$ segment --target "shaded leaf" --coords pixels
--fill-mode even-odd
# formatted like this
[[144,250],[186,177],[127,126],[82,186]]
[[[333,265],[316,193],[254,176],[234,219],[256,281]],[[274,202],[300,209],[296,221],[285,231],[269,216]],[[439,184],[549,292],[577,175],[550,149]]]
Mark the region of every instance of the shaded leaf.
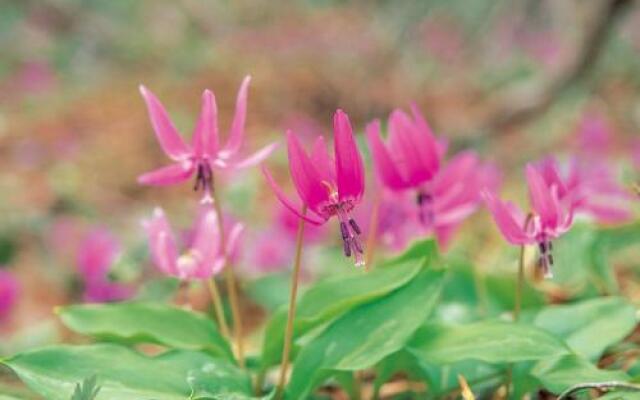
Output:
[[59,309],[58,313],[64,324],[73,331],[103,340],[115,341],[127,343],[152,343],[174,348],[193,350],[204,350],[213,354],[233,359],[233,355],[227,342],[218,331],[214,323],[208,318],[202,314],[185,310],[169,305],[132,302],[126,303],[75,305]]

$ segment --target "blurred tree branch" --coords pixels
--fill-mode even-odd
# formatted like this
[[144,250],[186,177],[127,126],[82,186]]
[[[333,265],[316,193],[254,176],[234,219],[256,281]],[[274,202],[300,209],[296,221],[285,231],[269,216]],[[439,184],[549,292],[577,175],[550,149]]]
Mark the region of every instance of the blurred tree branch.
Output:
[[525,84],[507,88],[490,101],[490,111],[487,120],[483,125],[487,132],[487,136],[496,136],[503,135],[509,132],[508,128],[525,123],[541,113],[545,112],[561,93],[578,82],[592,70],[602,52],[610,32],[619,18],[635,0],[609,0],[582,3],[595,7],[593,19],[585,24],[583,33],[571,57],[553,73],[546,81],[533,85],[529,82]]

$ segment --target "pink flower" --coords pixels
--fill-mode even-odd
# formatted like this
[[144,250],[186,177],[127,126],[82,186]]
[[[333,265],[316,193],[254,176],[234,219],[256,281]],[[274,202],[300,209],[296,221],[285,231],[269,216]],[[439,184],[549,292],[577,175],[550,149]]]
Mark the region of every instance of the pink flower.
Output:
[[335,215],[339,218],[345,256],[349,257],[354,256],[356,266],[364,265],[363,250],[360,238],[361,230],[350,214],[354,207],[361,201],[364,190],[364,165],[352,133],[352,128],[347,114],[338,109],[334,116],[334,147],[335,161],[330,158],[322,136],[317,138],[310,155],[304,151],[296,135],[289,131],[287,133],[289,168],[291,176],[299,196],[309,213],[302,215],[301,208],[288,199],[267,169],[263,168],[264,174],[279,200],[297,216],[315,225],[321,225]]
[[76,258],[79,271],[85,280],[92,281],[103,279],[106,275],[111,267],[118,257],[121,251],[119,244],[113,235],[107,230],[103,228],[93,228],[81,241],[78,249]]
[[129,297],[133,294],[133,288],[128,285],[111,281],[108,275],[111,268],[117,260],[121,252],[120,245],[110,232],[102,228],[95,228],[87,234],[85,238],[82,240],[78,249],[76,258],[78,268],[84,283],[84,300],[90,302],[107,302],[123,300]]
[[[553,264],[552,247],[552,240],[558,237],[569,229],[573,221],[574,208],[572,202],[566,198],[560,198],[565,189],[563,182],[558,179],[551,181],[546,179],[533,165],[529,164],[526,169],[532,212],[531,217],[527,218],[523,212],[510,202],[504,202],[488,191],[483,192],[487,205],[493,216],[496,224],[507,241],[513,244],[518,245],[538,243],[540,251],[539,264],[547,278],[552,276],[551,268]],[[557,171],[551,170],[546,173],[552,173],[558,178]]]
[[388,150],[380,136],[380,120],[375,120],[366,127],[366,134],[372,154],[377,173],[383,184],[393,190],[400,190],[410,188],[415,188],[431,180],[439,169],[443,152],[426,121],[420,113],[416,106],[412,105],[413,118],[399,110],[393,111],[389,118],[389,128]]
[[139,183],[149,185],[169,185],[185,181],[196,174],[195,190],[203,189],[204,193],[203,200],[210,201],[210,194],[213,184],[213,169],[239,169],[255,165],[266,158],[274,150],[275,144],[267,146],[245,159],[239,161],[236,156],[242,145],[246,115],[247,92],[251,77],[247,76],[243,81],[238,94],[235,113],[227,142],[224,146],[220,147],[217,117],[217,108],[214,95],[210,90],[205,90],[202,96],[202,103],[201,112],[195,127],[191,145],[187,144],[182,138],[170,119],[166,111],[155,95],[144,86],[140,86],[140,91],[146,103],[151,122],[159,142],[164,151],[174,162],[173,164],[142,175],[138,178]]
[[558,188],[558,195],[561,201],[569,202],[574,208],[576,213],[582,213],[590,216],[601,223],[619,223],[624,222],[632,218],[631,207],[631,201],[634,197],[626,189],[617,183],[615,177],[608,164],[600,160],[591,160],[587,162],[577,158],[570,159],[564,179],[560,175],[560,169],[556,160],[551,156],[535,164],[536,168],[549,186],[554,185]]
[[386,191],[381,202],[379,212],[379,232],[383,239],[397,249],[404,247],[409,240],[417,235],[431,234],[435,236],[439,246],[443,250],[447,249],[453,236],[463,221],[478,209],[482,202],[481,195],[482,190],[496,191],[500,181],[499,174],[493,165],[482,163],[476,154],[470,151],[465,151],[457,155],[442,167],[431,182],[421,185],[417,191],[406,191],[400,192]]
[[[157,268],[165,274],[176,277],[182,280],[199,279],[206,279],[219,273],[224,266],[225,255],[219,244],[220,239],[218,226],[217,215],[213,209],[208,209],[200,214],[194,224],[194,234],[190,244],[182,255],[178,255],[178,244],[167,219],[162,209],[156,208],[151,219],[147,220],[143,224],[147,234],[152,258]],[[232,252],[243,229],[242,224],[235,224],[231,230],[227,239],[227,255]]]
[[17,301],[19,293],[19,284],[12,274],[5,270],[0,268],[0,321],[8,316],[8,315],[15,305]]
[[385,197],[393,204],[381,207],[382,222],[380,233],[388,237],[395,233],[398,237],[394,240],[397,246],[405,241],[398,238],[408,237],[407,230],[434,234],[442,250],[446,249],[453,234],[462,221],[477,210],[481,202],[480,192],[486,188],[496,190],[500,179],[495,168],[483,164],[475,153],[469,151],[460,153],[442,167],[442,159],[446,146],[437,140],[414,104],[412,108],[413,119],[398,109],[392,113],[389,119],[389,149],[384,145],[380,136],[380,122],[376,120],[367,126],[367,135],[378,177],[382,184],[395,195]]

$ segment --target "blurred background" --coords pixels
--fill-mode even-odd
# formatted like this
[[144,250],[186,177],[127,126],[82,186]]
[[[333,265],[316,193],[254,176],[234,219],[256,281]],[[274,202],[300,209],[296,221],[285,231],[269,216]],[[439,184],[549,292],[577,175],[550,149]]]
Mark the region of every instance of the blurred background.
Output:
[[[86,300],[80,270],[87,241],[98,236],[98,248],[114,248],[110,274],[132,295],[148,277],[158,275],[150,264],[140,220],[151,215],[153,207],[162,206],[176,225],[187,229],[198,203],[189,183],[164,189],[139,186],[135,177],[168,162],[154,137],[138,87],[141,82],[157,94],[182,132],[189,138],[203,89],[210,88],[217,94],[222,133],[229,128],[238,88],[245,74],[251,74],[245,152],[282,138],[287,127],[307,138],[320,134],[330,135],[331,115],[339,107],[348,112],[360,140],[366,123],[375,118],[386,118],[392,109],[416,102],[438,134],[447,138],[453,151],[471,147],[503,170],[505,192],[524,200],[523,164],[549,154],[564,155],[585,150],[585,137],[615,169],[621,186],[632,187],[640,162],[640,6],[632,0],[577,1],[529,0],[332,1],[318,0],[287,2],[260,1],[134,0],[107,1],[19,0],[0,2],[0,273],[6,274],[0,334],[0,354],[12,353],[30,345],[60,340],[61,332],[52,313],[53,306]],[[219,186],[229,215],[249,225],[237,266],[245,281],[244,311],[259,321],[263,311],[281,303],[287,279],[273,280],[253,291],[252,282],[267,272],[287,270],[290,260],[290,251],[271,267],[257,267],[261,233],[278,222],[284,231],[293,229],[280,211],[257,169],[222,176]],[[486,212],[476,214],[450,251],[471,254],[485,267],[513,271],[513,254],[499,237]],[[337,247],[331,251],[309,250],[305,265],[309,278],[351,267]],[[282,145],[268,161],[281,182],[288,182],[285,150]],[[283,248],[262,249],[272,261]]]

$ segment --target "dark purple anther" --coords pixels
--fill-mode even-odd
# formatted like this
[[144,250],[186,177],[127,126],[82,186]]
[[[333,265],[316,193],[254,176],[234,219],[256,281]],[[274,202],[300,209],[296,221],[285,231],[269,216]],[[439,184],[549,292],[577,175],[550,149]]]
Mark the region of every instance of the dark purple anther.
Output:
[[351,218],[350,220],[349,218],[349,223],[353,230],[357,235],[359,235],[361,234],[361,230],[359,226],[357,224],[355,220]]
[[344,253],[346,257],[350,257],[351,255],[351,247],[349,243],[349,239],[347,238],[345,238],[343,242],[343,247]]
[[349,237],[349,233],[348,228],[345,222],[340,222],[340,227],[342,238],[342,239],[346,241]]

